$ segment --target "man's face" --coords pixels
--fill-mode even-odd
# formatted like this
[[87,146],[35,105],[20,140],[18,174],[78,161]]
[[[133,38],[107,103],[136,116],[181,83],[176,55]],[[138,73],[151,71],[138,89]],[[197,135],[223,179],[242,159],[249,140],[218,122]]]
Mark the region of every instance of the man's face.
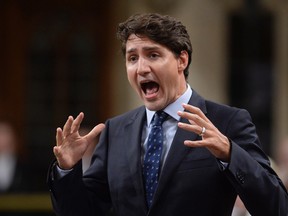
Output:
[[139,37],[133,34],[129,36],[126,45],[126,66],[128,79],[131,85],[136,91],[147,108],[154,111],[161,110],[174,101],[186,91],[186,81],[182,71],[187,67],[188,60],[188,56],[187,52],[183,51],[180,56],[176,58],[174,54],[166,47],[155,42],[146,37]]

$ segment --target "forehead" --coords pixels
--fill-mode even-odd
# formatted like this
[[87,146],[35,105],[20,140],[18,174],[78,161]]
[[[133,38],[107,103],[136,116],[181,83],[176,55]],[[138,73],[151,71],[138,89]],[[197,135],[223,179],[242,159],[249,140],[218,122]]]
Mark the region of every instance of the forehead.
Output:
[[128,39],[126,43],[126,53],[129,53],[141,49],[162,49],[164,48],[165,50],[165,47],[158,43],[157,43],[154,41],[145,36],[140,36],[133,34],[131,34],[128,38]]

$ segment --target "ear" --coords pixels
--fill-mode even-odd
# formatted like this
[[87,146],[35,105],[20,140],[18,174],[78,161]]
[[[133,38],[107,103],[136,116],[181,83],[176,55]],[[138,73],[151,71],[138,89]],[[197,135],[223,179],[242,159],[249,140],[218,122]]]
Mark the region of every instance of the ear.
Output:
[[189,56],[187,52],[188,51],[183,50],[182,52],[181,50],[181,53],[178,58],[178,71],[183,72],[186,68],[188,64],[188,60]]

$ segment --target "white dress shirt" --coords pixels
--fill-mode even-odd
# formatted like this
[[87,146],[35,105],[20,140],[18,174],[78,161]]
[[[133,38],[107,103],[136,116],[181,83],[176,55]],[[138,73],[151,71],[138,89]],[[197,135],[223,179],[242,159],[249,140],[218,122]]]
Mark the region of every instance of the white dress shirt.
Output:
[[[184,109],[182,105],[184,103],[188,103],[192,95],[192,90],[188,83],[187,88],[183,95],[182,95],[174,102],[168,105],[164,110],[169,116],[168,117],[166,121],[165,120],[162,126],[164,138],[163,143],[163,148],[161,162],[162,160],[162,167],[165,162],[166,159],[178,126],[177,123],[179,122],[180,118],[177,113],[179,111],[183,111]],[[151,111],[146,108],[147,121],[143,128],[141,143],[142,149],[142,164],[143,162],[144,157],[147,147],[147,143],[148,135],[151,129],[151,122],[153,117],[155,113],[155,111]],[[58,176],[60,178],[64,176],[72,170],[64,170],[57,166]]]
[[[182,95],[174,102],[168,105],[163,111],[167,113],[169,115],[166,121],[165,120],[162,126],[163,130],[163,148],[161,162],[162,160],[162,167],[164,165],[173,140],[178,127],[178,123],[180,119],[180,116],[176,113],[179,111],[183,111],[184,109],[182,105],[184,103],[188,103],[192,95],[192,91],[191,87],[187,84],[187,88],[183,95]],[[147,121],[146,122],[143,129],[141,142],[142,150],[142,163],[143,163],[145,152],[146,154],[148,136],[152,126],[151,123],[153,117],[156,111],[152,111],[146,108]]]

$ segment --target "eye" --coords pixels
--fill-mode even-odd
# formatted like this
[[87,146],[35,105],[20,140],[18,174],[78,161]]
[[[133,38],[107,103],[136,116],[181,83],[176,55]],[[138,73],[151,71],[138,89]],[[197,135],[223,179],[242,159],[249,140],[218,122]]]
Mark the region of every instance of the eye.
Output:
[[137,61],[138,57],[135,55],[130,55],[132,56],[128,56],[128,59],[127,57],[128,62],[133,62]]
[[151,53],[150,56],[151,59],[154,59],[160,56],[159,55],[158,53]]

